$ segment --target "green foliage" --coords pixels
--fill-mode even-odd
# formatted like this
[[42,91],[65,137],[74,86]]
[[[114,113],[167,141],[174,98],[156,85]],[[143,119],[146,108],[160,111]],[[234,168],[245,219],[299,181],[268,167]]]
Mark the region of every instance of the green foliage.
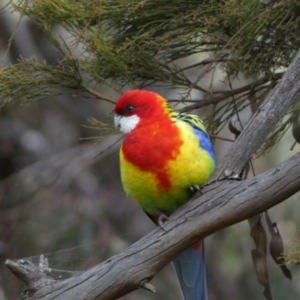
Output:
[[[211,51],[217,52],[215,58],[221,55],[231,59],[224,64],[230,75],[234,72],[240,72],[249,76],[271,72],[280,67],[287,67],[294,53],[300,46],[300,38],[298,34],[300,27],[300,2],[294,0],[286,1],[259,1],[255,0],[243,1],[234,0],[220,1],[215,0],[207,1],[185,1],[179,0],[170,2],[166,1],[125,1],[117,0],[111,1],[89,0],[85,1],[63,0],[56,0],[52,1],[42,0],[31,1],[27,0],[13,1],[15,9],[35,20],[47,31],[52,24],[60,24],[73,34],[75,40],[85,43],[88,51],[94,55],[100,68],[100,72],[104,78],[108,75],[114,78],[123,77],[125,81],[156,79],[151,72],[149,73],[148,67],[157,68],[157,80],[172,83],[171,79],[164,67],[168,64],[195,53]],[[150,59],[149,65],[144,63]],[[177,77],[173,73],[172,80]]]
[[232,0],[222,1],[185,1],[179,0],[170,2],[144,1],[125,1],[117,0],[111,1],[89,0],[84,1],[68,0],[38,0],[34,1],[24,0],[13,0],[12,4],[15,10],[35,20],[48,34],[52,26],[59,24],[72,34],[75,44],[82,42],[89,55],[89,59],[82,59],[83,69],[100,82],[109,78],[116,79],[122,79],[124,83],[133,86],[144,86],[151,83],[163,82],[172,86],[177,85],[185,86],[192,84],[176,66],[176,61],[196,53],[206,52],[214,52],[212,64],[220,58],[224,61],[223,66],[229,75],[235,75],[240,72],[247,76],[254,76],[273,73],[277,68],[287,67],[294,53],[300,46],[300,38],[298,34],[300,27],[300,2],[294,0],[286,1],[259,1],[255,0],[243,1]]
[[[101,99],[112,102],[114,101],[87,87],[87,83],[81,78],[86,78],[100,84],[105,84],[119,92],[122,86],[128,85],[134,88],[143,88],[150,85],[163,85],[169,88],[180,87],[185,89],[183,99],[188,101],[191,89],[197,89],[208,95],[223,95],[222,99],[216,98],[204,103],[216,105],[213,114],[208,118],[210,131],[214,136],[225,126],[230,118],[250,105],[253,113],[276,84],[280,77],[277,73],[287,68],[300,44],[300,2],[296,0],[229,0],[175,1],[133,0],[128,1],[120,0],[11,0],[10,5],[23,16],[27,16],[36,22],[45,33],[61,54],[57,64],[50,66],[35,59],[26,60],[21,59],[19,65],[9,66],[1,70],[0,94],[7,101],[14,99],[32,101],[58,92],[57,88],[64,87],[88,92]],[[255,81],[246,89],[215,91],[212,83],[208,88],[203,86],[201,79],[211,70],[212,82],[216,69],[220,67],[225,71],[227,83],[231,86],[231,81],[241,74],[251,81],[263,76],[263,81]],[[70,34],[67,46],[60,36],[53,34],[58,25]],[[179,66],[180,61],[187,58],[194,54],[192,63],[183,68]],[[193,83],[187,74],[188,70],[196,70],[199,75]],[[83,49],[81,56],[75,57],[73,53],[79,44]],[[269,149],[278,136],[276,130],[273,140],[264,146],[264,151]],[[201,100],[185,109],[187,110],[202,107]],[[277,128],[279,133],[290,126],[290,122]],[[292,120],[297,116],[294,112]]]
[[39,62],[36,58],[26,59],[21,58],[18,64],[13,65],[0,69],[0,75],[1,79],[0,84],[0,90],[2,95],[6,102],[15,99],[28,102],[37,100],[48,96],[51,94],[58,94],[57,88],[61,87],[76,88],[82,87],[82,82],[80,74],[77,67],[77,61],[71,57],[65,56],[63,60],[54,66],[49,65],[45,62]]
[[95,118],[89,118],[88,120],[91,125],[89,126],[84,126],[86,127],[98,131],[98,134],[95,136],[84,138],[84,140],[91,140],[94,142],[100,142],[108,135],[113,133],[116,134],[120,133],[120,131],[113,126],[111,125],[98,120]]

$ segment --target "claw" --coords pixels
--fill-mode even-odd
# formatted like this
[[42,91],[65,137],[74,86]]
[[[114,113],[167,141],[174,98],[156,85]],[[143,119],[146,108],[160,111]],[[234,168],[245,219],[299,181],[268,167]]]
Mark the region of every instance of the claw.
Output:
[[241,174],[237,174],[233,172],[232,172],[228,169],[226,169],[224,173],[225,174],[220,174],[218,178],[217,176],[217,179],[212,180],[206,183],[205,186],[208,186],[219,181],[229,180],[234,181],[241,181],[242,179],[242,172]]
[[247,166],[245,168],[240,174],[235,173],[229,169],[227,169],[224,171],[224,175],[225,175],[224,179],[235,180],[239,181],[243,179],[242,178],[244,170],[247,170],[246,171],[246,173],[248,173]]
[[168,221],[168,217],[165,215],[163,211],[159,210],[157,210],[157,216],[158,216],[156,220],[157,225],[159,225],[165,232],[165,227],[164,223]]
[[165,231],[165,225],[164,223],[168,221],[168,217],[163,213],[160,213],[158,219],[158,223],[161,228]]
[[152,293],[155,293],[156,291],[156,290],[155,286],[154,286],[148,282],[148,279],[143,280],[140,284],[140,288],[142,288]]
[[202,191],[200,186],[198,185],[193,185],[189,187],[189,189],[193,194],[198,192],[198,193],[202,194]]

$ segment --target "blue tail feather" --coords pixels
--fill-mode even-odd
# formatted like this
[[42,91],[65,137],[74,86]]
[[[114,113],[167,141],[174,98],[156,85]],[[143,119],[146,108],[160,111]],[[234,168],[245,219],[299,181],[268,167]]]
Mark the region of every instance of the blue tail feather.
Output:
[[178,279],[183,297],[184,300],[207,300],[207,291],[206,276],[204,256],[204,249],[203,244],[200,249],[196,250],[190,248],[181,253],[177,258],[173,260],[173,265],[175,269]]

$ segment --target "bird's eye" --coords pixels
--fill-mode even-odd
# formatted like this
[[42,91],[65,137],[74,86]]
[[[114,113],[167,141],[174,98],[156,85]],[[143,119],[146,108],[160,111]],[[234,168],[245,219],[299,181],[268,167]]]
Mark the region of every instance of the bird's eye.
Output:
[[134,106],[130,105],[126,107],[124,112],[126,113],[124,114],[129,114],[130,113],[134,110]]

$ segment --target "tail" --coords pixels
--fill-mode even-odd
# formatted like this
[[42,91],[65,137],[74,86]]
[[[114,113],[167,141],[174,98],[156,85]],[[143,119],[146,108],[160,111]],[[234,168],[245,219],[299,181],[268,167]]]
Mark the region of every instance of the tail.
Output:
[[177,275],[181,290],[182,294],[184,300],[208,300],[207,293],[206,274],[204,256],[204,247],[202,241],[200,241],[192,246],[192,247],[186,250],[173,260],[173,265],[175,269]]

